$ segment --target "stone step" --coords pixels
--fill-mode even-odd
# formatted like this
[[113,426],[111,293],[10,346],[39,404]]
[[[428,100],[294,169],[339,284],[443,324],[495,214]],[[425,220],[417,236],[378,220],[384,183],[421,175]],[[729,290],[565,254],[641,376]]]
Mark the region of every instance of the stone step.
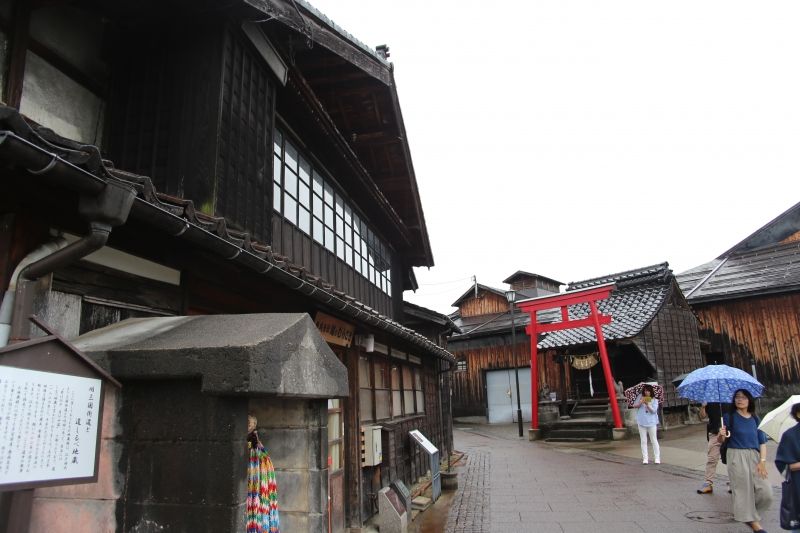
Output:
[[543,440],[546,442],[595,442],[600,439],[592,437],[549,437]]
[[431,504],[431,499],[423,496],[418,496],[412,499],[412,510],[425,511]]
[[607,427],[599,428],[579,428],[566,428],[552,429],[545,438],[550,439],[577,438],[580,439],[595,439],[607,440],[611,438],[610,431]]

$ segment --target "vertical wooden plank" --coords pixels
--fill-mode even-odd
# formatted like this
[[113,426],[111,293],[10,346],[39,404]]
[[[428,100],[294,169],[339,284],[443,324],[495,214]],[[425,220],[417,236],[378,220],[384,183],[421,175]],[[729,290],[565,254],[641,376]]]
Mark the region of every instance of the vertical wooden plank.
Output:
[[26,63],[26,58],[28,50],[31,4],[29,0],[16,0],[13,7],[10,38],[11,46],[5,92],[5,100],[8,105],[19,109],[23,87],[23,82]]

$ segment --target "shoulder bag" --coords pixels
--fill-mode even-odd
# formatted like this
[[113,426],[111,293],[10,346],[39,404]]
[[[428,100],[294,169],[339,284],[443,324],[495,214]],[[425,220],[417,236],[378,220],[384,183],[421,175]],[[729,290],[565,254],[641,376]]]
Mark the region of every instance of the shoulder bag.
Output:
[[782,495],[780,505],[780,525],[782,529],[789,530],[795,530],[800,528],[800,508],[796,499],[794,484],[788,463],[786,466],[785,478],[782,484]]

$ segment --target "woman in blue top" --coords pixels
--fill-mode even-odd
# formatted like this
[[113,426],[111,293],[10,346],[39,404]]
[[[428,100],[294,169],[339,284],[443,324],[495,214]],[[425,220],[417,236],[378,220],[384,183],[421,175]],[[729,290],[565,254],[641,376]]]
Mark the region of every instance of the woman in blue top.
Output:
[[658,411],[658,401],[654,396],[654,390],[651,385],[645,384],[642,389],[642,394],[637,397],[633,407],[638,409],[636,416],[640,436],[643,464],[648,464],[648,455],[647,438],[649,436],[653,449],[654,459],[656,464],[660,464],[660,448],[657,439]]
[[[795,501],[795,505],[800,504],[800,422],[783,433],[776,453],[775,464],[779,472],[783,473],[787,467],[790,471]],[[792,406],[790,413],[791,419],[796,421],[800,421],[800,402]],[[795,533],[800,532],[800,526],[794,527],[791,532]]]
[[761,517],[769,508],[772,502],[772,489],[767,482],[766,457],[766,435],[758,429],[758,419],[755,415],[755,406],[752,395],[748,391],[741,389],[734,392],[732,413],[723,416],[723,424],[720,429],[718,438],[721,443],[728,440],[727,465],[733,499],[734,520],[747,523],[754,532],[764,532],[760,523]]

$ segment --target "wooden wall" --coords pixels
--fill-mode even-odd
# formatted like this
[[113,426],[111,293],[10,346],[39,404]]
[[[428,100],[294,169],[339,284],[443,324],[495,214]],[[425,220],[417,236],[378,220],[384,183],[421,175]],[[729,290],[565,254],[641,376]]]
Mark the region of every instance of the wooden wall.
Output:
[[473,297],[463,301],[459,307],[462,318],[484,315],[491,315],[501,313],[508,312],[509,305],[505,297],[479,288],[478,298]]
[[[657,370],[657,375],[653,374],[661,384],[666,384],[664,407],[687,404],[687,400],[678,398],[676,389],[669,383],[674,377],[705,365],[701,352],[696,319],[677,291],[677,287],[673,287],[672,292],[666,304],[634,340],[635,344]],[[642,376],[643,379],[649,376]]]
[[784,385],[797,388],[800,381],[800,298],[800,293],[790,295],[768,296],[743,300],[725,301],[707,305],[697,305],[693,307],[698,318],[701,337],[711,343],[709,351],[723,353],[726,364],[750,371],[750,357],[755,360],[758,379],[767,386],[766,395],[770,394],[770,384],[780,391]]
[[[510,338],[496,337],[497,344],[489,346],[473,348],[459,348],[459,342],[450,342],[448,348],[457,360],[466,359],[467,370],[453,373],[453,416],[486,416],[486,381],[485,372],[488,370],[530,367],[530,340],[525,334],[518,334],[512,358]],[[551,354],[539,352],[538,366],[540,391],[545,382],[551,390],[560,390],[560,365],[555,363]],[[567,387],[570,387],[570,375],[566,374]]]

